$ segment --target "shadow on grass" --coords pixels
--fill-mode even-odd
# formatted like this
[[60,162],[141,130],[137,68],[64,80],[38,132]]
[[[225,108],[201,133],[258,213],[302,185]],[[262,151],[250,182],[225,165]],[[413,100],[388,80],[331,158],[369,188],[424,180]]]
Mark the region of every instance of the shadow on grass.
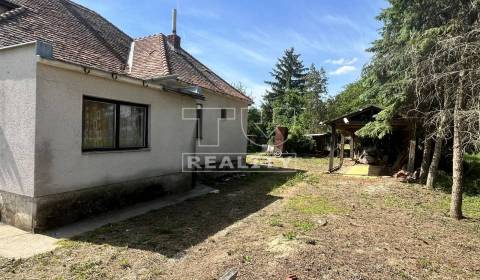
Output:
[[303,171],[295,171],[287,173],[259,173],[249,174],[244,177],[236,178],[224,183],[214,186],[220,190],[220,194],[212,194],[148,213],[119,223],[107,225],[98,229],[75,238],[72,240],[97,244],[107,244],[118,247],[127,247],[156,252],[170,258],[181,256],[183,251],[199,243],[236,222],[282,198],[271,195],[271,191],[283,185]]

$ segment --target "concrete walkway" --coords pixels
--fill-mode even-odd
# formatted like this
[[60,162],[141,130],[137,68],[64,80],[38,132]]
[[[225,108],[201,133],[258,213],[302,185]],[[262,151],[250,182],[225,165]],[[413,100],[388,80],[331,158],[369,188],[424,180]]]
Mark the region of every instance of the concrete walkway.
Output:
[[43,234],[34,234],[0,223],[0,256],[7,258],[28,258],[38,254],[45,253],[54,250],[57,246],[57,241],[64,239],[68,239],[86,232],[92,231],[104,225],[118,222],[141,215],[146,213],[182,202],[186,200],[205,195],[217,191],[210,187],[199,184],[189,192],[179,195],[162,197],[156,200],[137,204],[129,207],[103,214],[47,232]]

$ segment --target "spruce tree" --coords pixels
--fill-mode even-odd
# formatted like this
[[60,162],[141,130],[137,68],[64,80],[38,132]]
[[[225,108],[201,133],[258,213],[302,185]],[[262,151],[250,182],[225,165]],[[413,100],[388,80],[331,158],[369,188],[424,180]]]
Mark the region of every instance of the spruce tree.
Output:
[[301,96],[304,94],[306,79],[306,72],[308,69],[304,67],[303,62],[300,58],[300,54],[296,54],[293,47],[286,50],[283,56],[279,59],[271,73],[273,80],[264,82],[269,85],[270,85],[271,89],[267,90],[262,107],[263,120],[271,130],[274,126],[273,121],[274,114],[281,113],[289,108],[277,108],[280,107],[285,107],[284,101],[287,92],[294,92]]
[[296,54],[293,47],[286,50],[284,54],[278,61],[274,69],[270,73],[273,78],[273,81],[266,81],[266,85],[267,84],[271,86],[271,90],[267,91],[266,99],[270,101],[282,97],[288,89],[297,89],[303,91],[305,85],[306,79],[306,72],[308,69],[304,67],[303,62],[300,58],[300,54]]

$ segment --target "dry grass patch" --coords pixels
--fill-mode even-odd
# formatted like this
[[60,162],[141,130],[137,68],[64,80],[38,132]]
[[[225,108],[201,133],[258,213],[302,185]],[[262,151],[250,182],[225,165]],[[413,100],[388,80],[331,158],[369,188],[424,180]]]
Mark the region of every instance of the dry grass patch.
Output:
[[51,253],[24,260],[0,259],[0,279],[216,279],[231,267],[239,270],[238,279],[283,279],[291,272],[304,279],[480,279],[480,208],[478,196],[465,197],[465,213],[470,219],[455,222],[447,217],[449,200],[447,194],[423,189],[416,185],[403,184],[387,178],[351,177],[325,174],[328,161],[322,158],[292,159],[292,165],[299,169],[297,173],[257,174],[232,178],[227,181],[209,182],[221,192],[192,200],[125,221],[104,227],[71,240],[61,241],[58,249]]

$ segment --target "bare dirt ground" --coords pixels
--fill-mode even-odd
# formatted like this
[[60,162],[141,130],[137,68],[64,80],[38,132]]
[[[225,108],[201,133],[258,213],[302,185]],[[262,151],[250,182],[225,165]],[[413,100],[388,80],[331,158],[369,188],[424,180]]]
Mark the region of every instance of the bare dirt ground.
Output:
[[295,274],[301,279],[480,279],[480,198],[472,197],[466,201],[465,210],[469,219],[454,221],[447,217],[448,196],[443,193],[426,190],[417,185],[399,183],[390,178],[366,178],[324,174],[326,167],[326,159],[295,159],[296,173],[256,174],[234,178],[215,185],[221,192],[192,200],[119,223],[106,226],[72,240],[62,241],[62,247],[50,253],[23,260],[0,259],[0,278],[5,279],[216,279],[231,267],[239,270],[238,279],[284,279],[290,273]]

